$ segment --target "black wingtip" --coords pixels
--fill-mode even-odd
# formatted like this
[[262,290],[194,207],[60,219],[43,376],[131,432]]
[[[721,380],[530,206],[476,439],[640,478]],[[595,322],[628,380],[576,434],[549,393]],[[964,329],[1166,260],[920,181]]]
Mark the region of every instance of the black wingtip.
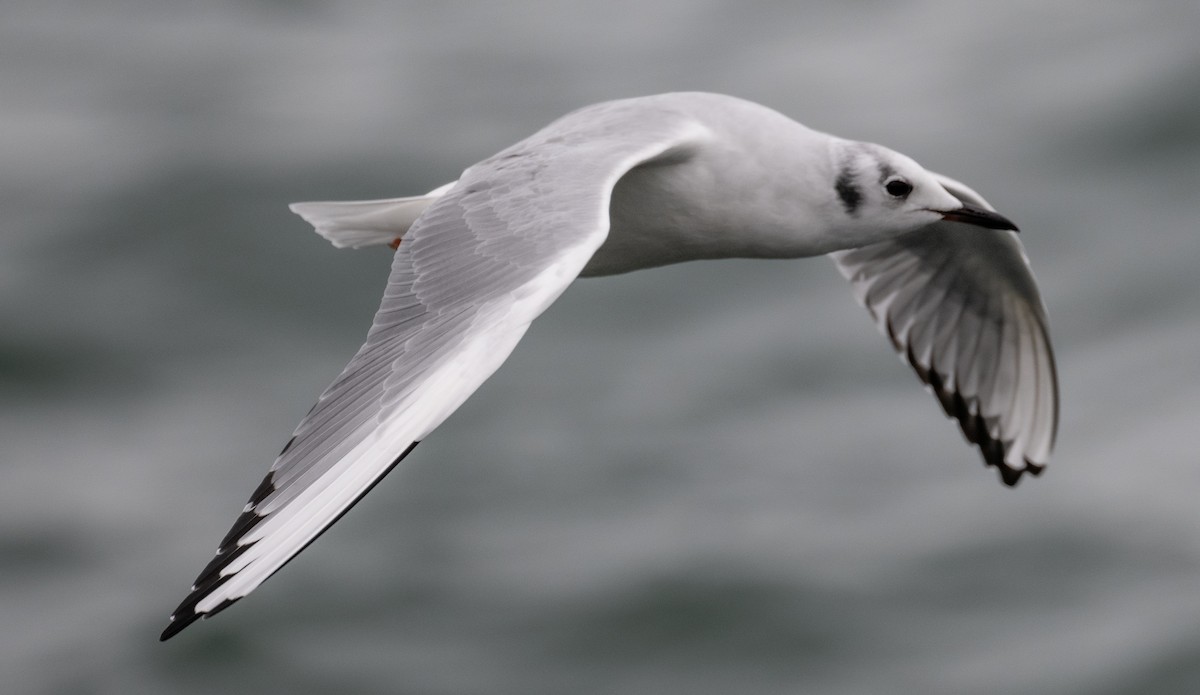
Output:
[[226,599],[211,610],[206,612],[195,612],[195,605],[203,594],[192,594],[176,611],[170,618],[169,624],[160,636],[160,642],[164,642],[180,632],[193,623],[201,619],[206,619],[220,612],[239,600],[241,598]]
[[[234,574],[222,575],[221,571],[254,544],[237,545],[237,539],[266,517],[257,515],[252,510],[242,513],[222,542],[215,556],[201,572],[187,597],[175,610],[166,629],[160,634],[160,641],[166,641],[199,619],[211,617],[238,601],[241,597],[226,599],[210,610],[202,612],[195,611],[198,603],[220,585],[233,578]],[[417,446],[419,441],[411,444],[398,456],[343,510],[300,549],[285,561],[286,565],[350,510]],[[274,490],[272,474],[268,475],[251,497],[250,506],[256,505]],[[290,441],[285,450],[292,445]]]
[[904,350],[907,360],[923,382],[929,385],[946,415],[959,423],[961,431],[968,442],[977,446],[984,460],[985,465],[997,468],[1002,483],[1011,488],[1016,486],[1025,474],[1035,477],[1043,472],[1046,466],[1023,458],[1023,468],[1015,468],[1006,461],[1007,449],[1011,442],[1006,443],[991,436],[986,419],[978,412],[978,403],[970,404],[957,388],[947,388],[945,378],[937,369],[924,367],[913,353],[910,346]]
[[[215,614],[238,599],[227,600],[211,611],[201,612],[196,611],[197,604],[212,591],[232,578],[233,575],[222,575],[221,571],[250,548],[253,544],[238,545],[236,540],[265,518],[250,511],[242,513],[221,542],[216,554],[198,575],[187,597],[177,607],[170,617],[170,622],[160,637],[160,641],[166,641],[196,621]],[[250,505],[256,504],[273,491],[272,474],[268,474],[252,495]]]
[[209,566],[198,581],[193,587],[186,599],[177,607],[170,617],[170,623],[160,636],[160,641],[165,641],[181,631],[191,624],[202,618],[206,618],[216,614],[239,599],[227,599],[211,610],[202,612],[196,610],[198,603],[214,589],[231,579],[233,575],[220,576],[219,567],[210,573],[208,569],[214,567],[217,561],[228,563],[247,546],[243,546],[230,557],[219,556]]
[[165,642],[180,632],[194,622],[202,618],[203,614],[193,612],[186,615],[173,615],[168,625],[161,634],[159,638],[159,642]]
[[1006,459],[1008,444],[991,437],[984,421],[976,414],[968,427],[967,422],[960,418],[963,432],[967,439],[978,447],[984,459],[985,465],[994,467],[998,470],[1002,483],[1011,488],[1015,488],[1026,474],[1032,477],[1040,476],[1046,466],[1023,458],[1023,467],[1019,468],[1013,466]]
[[1001,463],[997,466],[1002,482],[1009,487],[1015,487],[1020,481],[1024,471],[1015,469],[1009,466],[1005,463]]
[[999,469],[1002,481],[1010,488],[1015,487],[1021,480],[1023,475],[1027,474],[1032,477],[1039,477],[1045,469],[1045,465],[1035,463],[1025,458],[1025,467],[1022,469],[1016,469],[1002,461],[998,464],[993,464]]

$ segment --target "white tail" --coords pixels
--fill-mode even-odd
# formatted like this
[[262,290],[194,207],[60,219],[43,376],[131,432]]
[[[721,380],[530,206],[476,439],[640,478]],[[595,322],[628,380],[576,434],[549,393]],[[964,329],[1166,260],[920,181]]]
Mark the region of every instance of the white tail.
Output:
[[317,233],[328,240],[337,248],[360,248],[365,246],[390,244],[402,238],[412,224],[427,207],[457,182],[452,182],[436,189],[423,196],[376,200],[332,202],[312,202],[292,203],[289,208],[312,225]]

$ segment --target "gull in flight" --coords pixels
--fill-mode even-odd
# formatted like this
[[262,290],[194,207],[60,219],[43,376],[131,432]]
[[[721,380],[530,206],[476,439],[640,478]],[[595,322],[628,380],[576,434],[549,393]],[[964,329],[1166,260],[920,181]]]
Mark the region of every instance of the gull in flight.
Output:
[[338,248],[389,244],[396,250],[383,298],[362,347],[305,416],[161,635],[165,641],[199,618],[212,616],[251,592],[331,526],[470,396],[506,359],[531,324],[577,277],[608,275],[697,259],[831,257],[883,332],[1006,485],[1042,471],[1054,445],[1058,415],[1058,388],[1046,312],[1014,225],[968,187],[887,148],[817,132],[761,105],[716,93],[673,93],[601,103],[574,111],[520,142],[466,169],[458,180],[422,196],[384,200],[293,204],[291,208]]

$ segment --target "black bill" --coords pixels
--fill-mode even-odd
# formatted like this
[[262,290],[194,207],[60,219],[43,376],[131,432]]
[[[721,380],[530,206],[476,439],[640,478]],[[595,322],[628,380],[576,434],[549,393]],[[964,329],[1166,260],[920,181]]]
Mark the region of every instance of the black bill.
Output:
[[1009,219],[995,212],[969,204],[965,204],[961,207],[951,211],[941,213],[945,220],[973,225],[991,229],[1019,231],[1018,227]]

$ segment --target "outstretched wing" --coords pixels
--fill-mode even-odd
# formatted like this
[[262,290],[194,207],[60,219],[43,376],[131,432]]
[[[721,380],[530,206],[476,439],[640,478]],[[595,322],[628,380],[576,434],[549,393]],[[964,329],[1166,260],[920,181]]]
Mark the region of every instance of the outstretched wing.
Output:
[[385,294],[364,345],[306,416],[175,613],[161,638],[166,640],[199,618],[214,614],[254,590],[332,524],[453,411],[505,360],[532,321],[571,283],[607,235],[609,198],[616,181],[632,168],[666,154],[677,162],[705,132],[698,124],[674,114],[659,114],[630,128],[631,115],[612,105],[570,115],[522,142],[468,169],[458,183],[429,206],[408,230],[394,260]]
[[[879,327],[937,397],[947,415],[957,419],[966,438],[978,446],[987,464],[997,467],[1005,484],[1016,485],[1023,473],[1040,474],[1047,462],[1055,442],[1059,403],[1057,378],[1045,307],[1016,233],[971,227],[952,222],[939,222],[895,240],[831,254],[843,275],[852,282],[858,300],[869,310]],[[962,201],[992,209],[977,193],[957,181],[938,175],[943,187]]]

